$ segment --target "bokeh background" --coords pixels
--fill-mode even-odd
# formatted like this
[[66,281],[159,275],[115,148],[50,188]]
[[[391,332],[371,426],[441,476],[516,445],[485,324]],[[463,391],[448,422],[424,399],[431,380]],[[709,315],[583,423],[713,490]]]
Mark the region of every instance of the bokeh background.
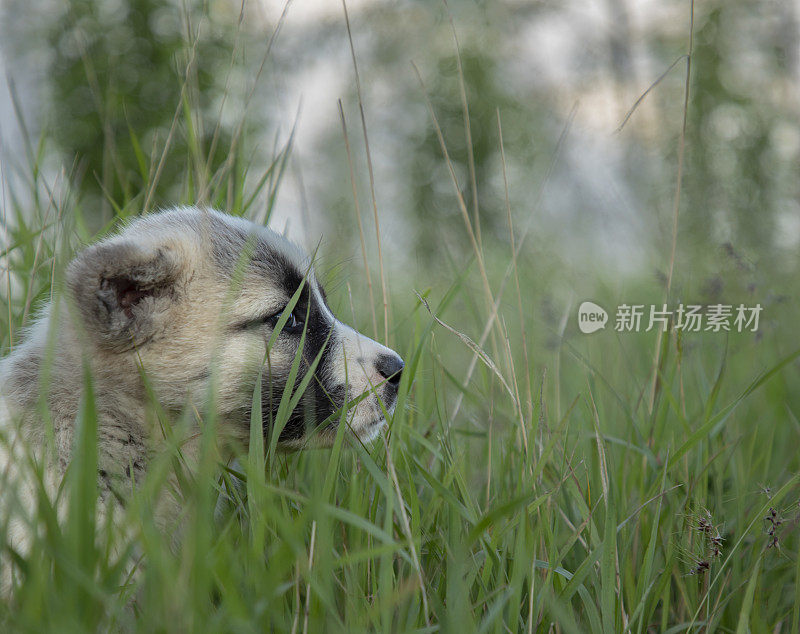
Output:
[[[588,269],[620,276],[662,273],[669,259],[678,149],[682,118],[690,10],[687,1],[651,0],[390,2],[355,0],[348,4],[374,175],[374,189],[389,269],[416,278],[433,268],[458,268],[470,251],[449,173],[425,99],[431,101],[468,208],[479,211],[478,231],[488,252],[509,242],[497,114],[502,124],[510,206],[515,226],[534,228],[522,256],[546,272],[554,261],[578,288]],[[100,225],[142,188],[153,156],[170,143],[150,206],[204,199],[203,182],[186,183],[189,143],[202,147],[212,171],[230,160],[231,141],[237,157],[228,174],[247,171],[254,180],[285,148],[291,148],[271,221],[310,246],[322,239],[340,254],[359,250],[348,162],[337,101],[344,107],[368,249],[375,249],[374,218],[352,59],[342,3],[330,1],[263,2],[139,0],[85,1],[3,0],[0,26],[4,72],[0,102],[5,197],[31,196],[29,163],[35,159],[51,189],[69,184],[90,222]],[[691,77],[678,256],[698,271],[730,262],[795,268],[800,229],[798,198],[798,8],[794,2],[727,0],[698,3],[694,12],[694,60]],[[470,121],[471,147],[466,144],[458,51]],[[177,108],[191,109],[193,131],[182,117],[170,135]],[[629,117],[625,117],[640,96],[664,74]]]
[[[174,622],[176,631],[217,631],[235,620],[243,631],[296,629],[301,590],[313,625],[333,631],[406,631],[441,623],[443,631],[554,631],[673,631],[704,625],[711,631],[800,631],[800,578],[798,574],[800,383],[797,343],[800,228],[800,8],[794,0],[550,0],[348,1],[312,0],[235,2],[231,0],[0,0],[0,354],[9,352],[40,305],[51,297],[68,257],[134,215],[177,204],[212,205],[272,225],[320,256],[318,271],[342,320],[399,349],[409,362],[388,441],[331,461],[326,452],[303,452],[268,463],[264,508],[236,532],[205,530],[211,506],[197,505],[196,539],[178,554],[154,537],[145,541],[147,565],[141,579],[147,606],[128,629],[149,632]],[[71,601],[69,577],[50,579],[58,548],[43,544],[34,560],[21,619],[30,632],[69,621],[77,632],[128,619],[118,568],[86,565],[99,584],[84,603]],[[762,305],[758,332],[647,333],[579,332],[575,311],[587,299],[612,312],[621,304]],[[483,347],[485,357],[430,317],[415,292],[448,324]],[[377,525],[398,539],[388,546],[371,542]],[[349,541],[331,510],[347,509]],[[423,577],[433,607],[419,610]],[[405,538],[420,547],[412,567]],[[252,565],[268,549],[270,566]],[[384,479],[391,457],[399,473]],[[209,490],[218,473],[205,470]],[[341,543],[356,554],[342,560]]]

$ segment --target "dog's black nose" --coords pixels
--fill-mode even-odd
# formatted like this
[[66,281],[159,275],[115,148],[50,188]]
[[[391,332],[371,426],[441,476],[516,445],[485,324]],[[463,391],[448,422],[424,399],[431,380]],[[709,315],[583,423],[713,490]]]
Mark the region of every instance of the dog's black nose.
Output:
[[399,383],[404,366],[404,362],[397,354],[382,354],[376,359],[375,366],[380,375],[390,383],[396,387]]

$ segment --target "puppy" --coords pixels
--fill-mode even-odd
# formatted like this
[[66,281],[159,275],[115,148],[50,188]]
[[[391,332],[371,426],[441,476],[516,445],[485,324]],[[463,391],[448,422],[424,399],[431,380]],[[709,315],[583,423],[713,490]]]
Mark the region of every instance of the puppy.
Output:
[[[270,437],[279,422],[278,445],[287,448],[331,445],[342,419],[354,436],[365,442],[375,437],[393,410],[404,363],[397,353],[348,327],[333,316],[307,255],[275,232],[240,218],[197,208],[180,208],[135,219],[119,234],[87,248],[70,263],[66,272],[66,302],[46,307],[22,344],[0,363],[0,441],[0,483],[15,480],[24,447],[39,455],[49,435],[40,404],[45,403],[55,442],[55,457],[45,465],[49,481],[58,482],[69,464],[87,375],[91,376],[98,421],[98,483],[101,496],[122,491],[144,475],[156,440],[149,408],[154,398],[164,411],[206,413],[213,407],[221,431],[247,445],[255,384],[261,380],[263,436]],[[279,416],[279,407],[288,382],[290,394],[298,392],[305,379],[306,387],[293,409]],[[16,488],[21,497],[32,495],[32,482]],[[0,527],[4,521],[3,491],[0,487]],[[182,449],[190,455],[198,449],[190,442]]]

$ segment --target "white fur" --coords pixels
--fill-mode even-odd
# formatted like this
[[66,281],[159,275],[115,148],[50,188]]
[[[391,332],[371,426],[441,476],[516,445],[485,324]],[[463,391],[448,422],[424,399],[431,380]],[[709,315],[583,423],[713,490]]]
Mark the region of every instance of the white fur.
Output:
[[[212,376],[218,389],[215,402],[225,433],[245,444],[249,438],[249,393],[264,357],[269,330],[232,327],[281,310],[289,299],[287,291],[270,283],[274,253],[304,274],[318,306],[332,326],[334,345],[323,381],[331,386],[346,385],[346,400],[369,394],[346,414],[351,431],[365,442],[375,437],[386,422],[378,395],[391,395],[388,411],[392,412],[396,387],[389,386],[376,367],[377,359],[396,353],[338,321],[326,307],[306,255],[294,245],[267,229],[214,211],[182,208],[133,221],[120,232],[79,254],[67,270],[67,301],[45,307],[39,320],[9,357],[0,362],[0,451],[0,526],[7,521],[11,546],[25,552],[37,488],[26,466],[31,453],[44,463],[48,493],[52,494],[71,457],[74,425],[84,387],[84,365],[90,363],[98,416],[98,460],[101,494],[110,492],[109,482],[129,482],[144,473],[151,450],[158,448],[158,436],[148,426],[146,392],[141,376],[143,370],[163,409],[204,412]],[[232,294],[230,281],[243,235],[253,237],[264,257],[245,270],[241,288]],[[286,375],[296,353],[295,338],[279,337],[269,352],[269,368]],[[55,440],[54,455],[44,455],[45,430],[36,405],[45,397]],[[336,432],[328,428],[311,439],[315,444],[330,444]],[[49,363],[48,394],[40,394],[39,372]],[[310,439],[299,437],[284,444],[301,449]],[[8,566],[3,566],[0,588],[9,584]],[[197,442],[191,439],[183,450],[191,458]],[[164,505],[166,516],[177,515],[176,505]],[[197,428],[189,431],[190,438],[200,436]]]

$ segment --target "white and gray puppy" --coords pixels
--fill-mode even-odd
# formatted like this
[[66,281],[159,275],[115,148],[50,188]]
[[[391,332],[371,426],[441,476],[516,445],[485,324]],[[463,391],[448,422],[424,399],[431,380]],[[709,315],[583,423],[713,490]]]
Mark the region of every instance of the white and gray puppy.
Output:
[[[319,358],[313,377],[278,438],[281,446],[330,445],[342,417],[354,435],[364,441],[374,438],[385,423],[385,412],[393,412],[404,361],[397,354],[334,318],[307,255],[278,234],[246,220],[210,210],[181,208],[141,217],[127,225],[122,232],[82,251],[66,270],[67,309],[56,310],[49,305],[24,342],[0,363],[0,431],[8,441],[0,449],[0,479],[13,473],[18,454],[10,445],[45,443],[45,425],[38,405],[44,393],[56,441],[53,476],[61,476],[70,462],[76,420],[85,383],[84,363],[90,364],[98,416],[98,480],[102,493],[142,476],[155,443],[148,403],[153,396],[166,411],[207,411],[211,384],[215,387],[214,407],[223,430],[246,444],[249,437],[252,401],[257,377],[262,376],[262,423],[264,435],[268,437],[295,357],[301,361],[294,388]],[[287,304],[302,285],[298,300],[267,354],[268,342]],[[350,400],[359,400],[341,417],[335,414]]]

